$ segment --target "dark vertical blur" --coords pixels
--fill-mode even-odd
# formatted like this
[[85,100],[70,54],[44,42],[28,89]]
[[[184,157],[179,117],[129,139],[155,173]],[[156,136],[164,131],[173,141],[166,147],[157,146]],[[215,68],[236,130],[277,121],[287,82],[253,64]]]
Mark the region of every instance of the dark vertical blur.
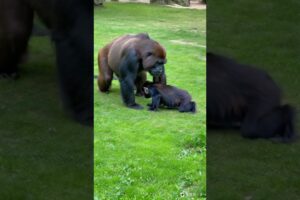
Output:
[[[0,77],[0,199],[13,200],[17,199],[58,200],[88,200],[93,199],[93,128],[77,121],[89,118],[84,124],[91,124],[93,113],[93,53],[93,6],[92,1],[86,3],[82,0],[64,1],[51,0],[43,1],[29,0],[15,9],[14,3],[21,1],[1,0],[0,7],[0,41],[14,41],[8,39],[10,32],[4,32],[10,27],[17,31],[19,27],[15,22],[11,14],[21,15],[24,4],[30,4],[42,19],[38,21],[36,12],[32,34],[27,50],[24,54],[19,69],[19,78],[3,76]],[[77,85],[83,85],[79,88],[67,88],[79,95],[89,91],[91,96],[85,96],[89,106],[86,113],[83,113],[82,118],[72,116],[63,104],[60,82],[66,79],[73,79]],[[82,65],[80,69],[69,65],[61,81],[58,75],[61,66],[56,66],[59,61],[56,60],[55,46],[52,39],[58,41],[69,37],[78,37],[77,43],[71,42],[67,44],[63,42],[59,45],[64,46],[70,45],[61,55],[74,55],[77,50],[82,54],[81,58],[64,58],[60,57],[60,61],[73,63],[78,59]],[[61,31],[68,28],[71,23],[76,23],[76,31],[69,35],[63,32],[53,35],[53,29],[59,27]],[[0,43],[0,50],[4,49],[3,44]],[[79,74],[78,69],[85,72]],[[60,10],[52,9],[58,6]],[[45,23],[50,26],[45,27]],[[84,41],[85,45],[81,45]]]
[[[300,41],[299,37],[300,33],[300,2],[296,0],[283,1],[263,0],[234,0],[230,1],[216,0],[208,0],[207,15],[207,43],[208,51],[218,53],[233,58],[239,62],[252,65],[265,70],[276,82],[283,91],[283,101],[293,105],[298,113],[300,102],[300,83],[299,79],[300,67]],[[225,129],[213,130],[208,128],[207,141],[207,196],[209,200],[240,199],[250,200],[259,199],[300,199],[300,192],[299,188],[300,182],[300,161],[299,157],[300,147],[299,139],[292,143],[284,144],[262,139],[250,140],[241,137],[240,130]],[[299,130],[299,116],[296,122],[296,130]]]

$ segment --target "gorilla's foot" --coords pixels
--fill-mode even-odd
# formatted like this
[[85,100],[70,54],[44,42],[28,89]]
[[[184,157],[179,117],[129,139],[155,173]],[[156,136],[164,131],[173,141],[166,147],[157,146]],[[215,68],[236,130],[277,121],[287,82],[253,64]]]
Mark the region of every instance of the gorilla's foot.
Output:
[[84,111],[73,114],[73,118],[78,122],[84,125],[92,127],[93,125],[93,112],[89,109],[88,109],[84,110]]
[[297,139],[298,141],[298,136],[288,137],[277,136],[277,137],[270,138],[272,139],[270,140],[274,143],[292,143],[296,141]]
[[129,108],[139,110],[143,109],[144,108],[140,105],[136,103],[129,105],[126,106]]
[[151,106],[147,109],[150,111],[154,111],[154,112],[158,111],[158,108],[155,108]]

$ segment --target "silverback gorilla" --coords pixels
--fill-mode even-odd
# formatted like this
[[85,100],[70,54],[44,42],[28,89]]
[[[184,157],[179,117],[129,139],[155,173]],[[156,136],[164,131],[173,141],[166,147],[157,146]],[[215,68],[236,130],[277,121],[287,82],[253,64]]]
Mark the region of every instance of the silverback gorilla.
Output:
[[166,62],[166,53],[164,48],[157,42],[151,39],[148,34],[141,33],[136,35],[128,35],[122,36],[114,40],[99,51],[98,60],[99,70],[98,85],[101,92],[108,92],[113,78],[113,72],[117,75],[120,82],[122,99],[125,105],[130,108],[137,109],[143,109],[140,105],[135,102],[134,89],[136,89],[138,95],[143,95],[143,85],[146,80],[146,72],[148,71],[153,77],[153,82],[166,84],[166,79],[164,65]]
[[268,74],[261,70],[245,65],[237,63],[230,59],[211,53],[207,53],[207,119],[209,127],[232,127],[236,126],[240,127],[242,136],[249,138],[278,138],[282,141],[288,141],[292,139],[294,135],[294,130],[293,121],[294,115],[293,108],[288,105],[281,105],[281,92],[275,83]]
[[70,112],[75,119],[81,123],[91,125],[93,120],[93,95],[92,90],[93,78],[92,40],[93,28],[93,5],[92,1],[82,0],[66,0],[62,1],[56,0],[1,0],[0,15],[0,75],[15,77],[18,72],[18,65],[25,53],[32,28],[33,22],[33,12],[37,14],[51,31],[51,37],[55,44],[56,56],[59,77],[64,105]]

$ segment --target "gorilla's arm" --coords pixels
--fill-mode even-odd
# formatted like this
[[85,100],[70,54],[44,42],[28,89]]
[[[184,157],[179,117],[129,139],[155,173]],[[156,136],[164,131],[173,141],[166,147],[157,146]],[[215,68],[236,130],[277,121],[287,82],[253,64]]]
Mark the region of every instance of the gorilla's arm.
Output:
[[135,84],[135,80],[139,71],[139,65],[137,53],[134,49],[130,49],[125,52],[122,58],[119,66],[120,76],[120,80],[121,92],[123,101],[127,107],[135,109],[142,109],[143,107],[136,103],[135,100],[134,90]]
[[163,66],[163,73],[159,76],[158,77],[154,76],[153,79],[153,83],[160,83],[166,85],[167,83],[165,71],[165,69]]
[[93,82],[93,65],[92,40],[89,38],[92,34],[92,15],[88,14],[89,9],[84,7],[85,8],[80,14],[81,17],[77,19],[76,23],[71,23],[66,27],[58,27],[53,30],[53,34],[52,36],[55,44],[59,77],[63,99],[65,105],[77,121],[85,124],[92,125],[93,123],[93,90],[92,86]]
[[161,96],[160,94],[155,94],[157,95],[152,96],[152,102],[149,108],[149,110],[154,111],[158,110],[160,104]]
[[152,100],[151,104],[147,105],[149,106],[149,110],[151,111],[155,111],[158,110],[158,109],[160,105],[162,96],[161,95],[158,90],[154,87],[150,88],[149,87],[149,92],[152,98]]

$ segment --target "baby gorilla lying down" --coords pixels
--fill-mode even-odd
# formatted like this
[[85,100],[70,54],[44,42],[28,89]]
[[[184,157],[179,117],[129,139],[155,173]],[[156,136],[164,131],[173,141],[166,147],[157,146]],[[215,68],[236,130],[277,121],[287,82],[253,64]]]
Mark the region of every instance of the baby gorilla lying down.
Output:
[[152,103],[148,104],[149,108],[149,110],[153,111],[157,111],[160,105],[165,106],[168,108],[178,108],[179,113],[180,112],[190,112],[195,113],[196,111],[196,106],[195,102],[191,101],[191,97],[187,91],[179,89],[173,86],[149,82],[144,83],[143,91],[144,93],[146,98],[151,98],[152,96]]
[[270,138],[284,142],[289,142],[295,139],[294,120],[295,116],[295,112],[293,107],[287,104],[282,104],[282,98],[280,89],[272,78],[264,71],[255,67],[239,63],[232,59],[213,53],[207,53],[207,118],[208,128],[230,128],[239,127],[241,131],[242,136],[248,138]]

